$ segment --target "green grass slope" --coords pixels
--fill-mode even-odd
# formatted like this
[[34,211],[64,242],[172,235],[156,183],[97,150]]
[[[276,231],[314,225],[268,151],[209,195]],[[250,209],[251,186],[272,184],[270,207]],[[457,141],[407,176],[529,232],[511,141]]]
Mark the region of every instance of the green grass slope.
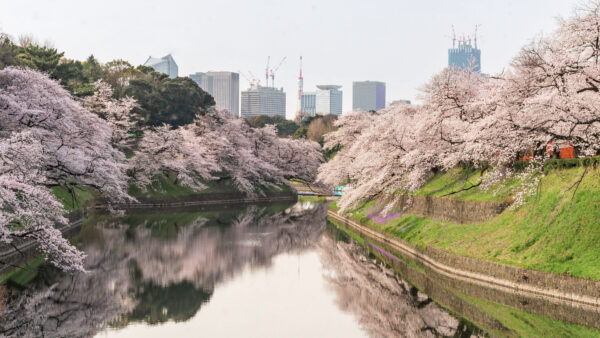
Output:
[[[507,210],[487,222],[468,224],[456,224],[437,221],[409,215],[403,215],[379,225],[366,217],[376,209],[376,201],[370,201],[350,212],[354,218],[422,247],[431,245],[459,255],[472,257],[520,267],[590,279],[600,280],[600,169],[576,167],[574,168],[550,170],[542,180],[536,196],[530,197],[524,205],[516,210]],[[472,183],[478,173],[468,172],[452,172],[436,176],[416,194],[439,196],[443,191],[453,191],[470,181],[456,181],[457,176],[467,176]],[[507,187],[497,195],[474,188],[452,197],[474,201],[505,200],[510,198],[510,188],[516,186],[516,182],[508,182]],[[575,185],[586,169],[586,174],[576,190]]]

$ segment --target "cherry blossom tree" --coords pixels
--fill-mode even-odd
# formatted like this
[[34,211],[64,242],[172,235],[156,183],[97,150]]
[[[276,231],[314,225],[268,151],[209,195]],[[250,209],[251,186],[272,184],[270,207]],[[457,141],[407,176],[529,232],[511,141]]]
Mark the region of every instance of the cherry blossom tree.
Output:
[[143,188],[149,185],[163,173],[170,172],[177,174],[177,183],[199,190],[205,187],[201,180],[209,180],[214,178],[210,173],[218,170],[214,150],[192,131],[184,128],[172,129],[167,124],[152,130],[145,131],[144,136],[131,162],[134,181],[139,187]]
[[137,151],[131,161],[136,184],[143,187],[163,172],[176,172],[179,181],[183,184],[196,189],[203,189],[202,181],[220,178],[231,178],[239,190],[250,194],[257,193],[256,189],[258,185],[278,188],[278,185],[287,184],[288,178],[298,178],[313,181],[319,166],[323,161],[319,145],[312,141],[277,138],[276,129],[272,124],[261,128],[251,128],[244,120],[233,117],[226,111],[209,109],[191,124],[174,129],[165,126],[146,131]]
[[83,108],[66,90],[48,76],[33,70],[8,67],[0,71],[0,109],[2,116],[0,123],[0,138],[10,137],[13,132],[28,131],[34,137],[40,141],[43,147],[43,154],[42,158],[48,185],[60,185],[81,184],[95,187],[114,200],[129,198],[126,192],[127,182],[125,173],[126,167],[123,154],[111,146],[111,130],[108,124],[99,117]]
[[[318,180],[331,185],[345,184],[349,186],[339,204],[343,210],[356,205],[360,200],[378,198],[393,202],[394,194],[400,190],[412,191],[422,186],[433,173],[450,169],[459,165],[482,169],[481,188],[488,188],[515,174],[523,181],[523,188],[515,193],[516,204],[521,204],[541,177],[548,144],[568,143],[576,147],[582,155],[596,155],[600,150],[600,31],[600,2],[594,1],[578,9],[572,18],[560,21],[556,32],[523,48],[506,72],[495,76],[485,76],[467,69],[448,68],[437,74],[423,87],[420,105],[412,108],[393,106],[373,114],[352,114],[342,117],[338,122],[338,130],[326,136],[326,147],[341,146],[341,150],[334,159],[320,168]],[[514,173],[514,164],[522,153],[533,150],[542,164],[533,164],[523,173]]]
[[32,239],[38,244],[40,251],[46,254],[48,260],[57,267],[66,270],[81,270],[84,255],[63,238],[61,233],[55,226],[67,224],[67,219],[63,216],[64,209],[49,189],[45,186],[46,178],[44,174],[43,149],[42,144],[29,132],[20,132],[13,134],[10,138],[0,140],[0,242],[11,245],[15,242]]
[[48,187],[53,186],[68,186],[78,184],[95,187],[112,200],[130,199],[126,192],[127,181],[123,154],[110,145],[111,131],[106,122],[84,108],[65,90],[48,76],[33,70],[8,67],[0,71],[0,155],[0,241],[13,246],[15,239],[33,239],[41,251],[51,263],[64,270],[82,270],[83,255],[63,237],[57,227],[66,224],[65,211]]
[[114,146],[121,150],[130,145],[132,138],[131,134],[135,123],[130,113],[138,105],[135,99],[130,97],[126,97],[121,99],[117,99],[113,97],[113,90],[109,84],[99,79],[94,85],[95,93],[91,96],[87,96],[82,100],[83,106],[87,108],[92,112],[98,115],[107,121],[112,131],[111,137],[111,141]]

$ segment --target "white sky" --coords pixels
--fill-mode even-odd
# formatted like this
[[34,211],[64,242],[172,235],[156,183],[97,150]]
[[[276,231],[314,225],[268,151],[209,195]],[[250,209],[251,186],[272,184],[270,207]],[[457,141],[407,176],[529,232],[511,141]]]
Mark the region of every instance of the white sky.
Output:
[[[269,54],[274,65],[287,56],[276,77],[276,86],[283,86],[287,94],[287,118],[293,117],[297,107],[298,56],[304,55],[304,91],[312,91],[317,84],[343,84],[344,98],[344,111],[350,110],[352,102],[352,81],[364,80],[383,81],[387,83],[387,101],[402,99],[415,100],[420,87],[447,64],[447,50],[451,45],[451,26],[455,26],[457,34],[471,34],[476,24],[480,24],[479,46],[482,50],[482,71],[490,74],[502,71],[522,46],[535,37],[552,32],[559,16],[569,16],[580,0],[412,0],[306,0],[298,1],[276,0],[223,0],[203,1],[181,0],[105,0],[101,1],[67,0],[0,0],[0,30],[15,36],[31,34],[41,41],[49,40],[69,58],[83,60],[92,53],[102,62],[120,58],[137,65],[143,63],[148,56],[161,56],[172,53],[179,67],[179,76],[185,76],[198,71],[217,70],[251,72],[264,81],[264,70]],[[240,89],[246,89],[247,83],[241,76]]]

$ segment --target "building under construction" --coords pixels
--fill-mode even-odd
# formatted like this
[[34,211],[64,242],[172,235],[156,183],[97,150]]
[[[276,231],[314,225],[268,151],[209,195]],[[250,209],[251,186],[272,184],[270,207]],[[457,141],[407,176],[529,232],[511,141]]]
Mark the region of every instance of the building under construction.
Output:
[[278,89],[273,87],[257,86],[252,86],[247,90],[241,92],[241,117],[245,118],[262,115],[286,117],[286,95],[282,88]]
[[458,67],[464,69],[471,69],[477,72],[481,72],[481,50],[477,46],[477,26],[473,38],[469,37],[464,37],[457,39],[453,30],[453,47],[448,50],[448,66]]

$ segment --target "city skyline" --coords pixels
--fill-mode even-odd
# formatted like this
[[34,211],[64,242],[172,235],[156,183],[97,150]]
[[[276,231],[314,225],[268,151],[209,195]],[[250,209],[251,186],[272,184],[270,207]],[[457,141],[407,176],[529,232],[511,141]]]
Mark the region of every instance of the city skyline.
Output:
[[[84,13],[76,1],[37,2],[26,0],[5,3],[0,18],[0,30],[14,36],[30,34],[43,42],[49,39],[67,58],[83,60],[92,53],[102,62],[123,58],[136,66],[143,63],[148,56],[172,54],[178,62],[180,77],[207,69],[252,72],[260,78],[269,55],[274,60],[288,58],[277,74],[277,85],[289,93],[297,93],[298,57],[304,56],[304,84],[307,89],[323,83],[336,83],[350,89],[353,81],[369,79],[387,83],[387,100],[408,99],[418,104],[419,88],[447,65],[447,50],[452,46],[451,29],[453,24],[459,34],[472,32],[476,24],[481,24],[479,44],[486,73],[495,74],[505,69],[521,47],[542,33],[549,34],[556,27],[555,16],[570,16],[576,1],[552,0],[539,7],[539,1],[467,1],[415,3],[386,1],[382,3],[327,1],[308,1],[301,3],[276,3],[260,0],[250,3],[231,1],[212,3],[194,3],[175,1],[170,4],[173,14],[165,17],[163,2],[153,1],[104,2],[90,5]],[[297,109],[297,95],[287,95],[287,118],[293,118]],[[344,113],[352,107],[352,95],[344,95]],[[131,12],[136,12],[135,26],[131,24]],[[221,18],[227,13],[227,25],[221,25]],[[242,79],[240,90],[248,88],[248,83]],[[216,25],[224,26],[218,32],[212,28]],[[328,20],[333,13],[338,18],[334,21]],[[196,19],[197,12],[202,12],[201,20]],[[390,10],[379,11],[381,5]],[[12,13],[22,13],[18,18]]]

